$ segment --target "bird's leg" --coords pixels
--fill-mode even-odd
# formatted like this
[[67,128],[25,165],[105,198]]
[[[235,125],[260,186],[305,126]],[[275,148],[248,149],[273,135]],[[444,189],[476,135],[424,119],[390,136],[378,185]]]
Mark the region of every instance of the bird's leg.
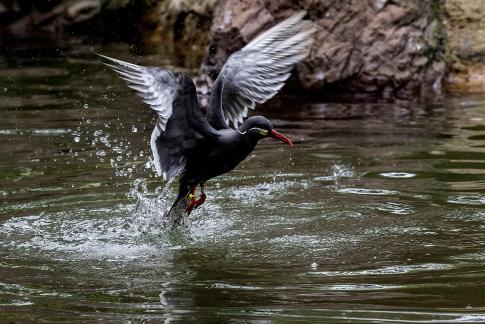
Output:
[[202,183],[200,184],[201,190],[201,194],[200,198],[196,201],[194,205],[194,209],[195,209],[202,205],[205,201],[207,196],[206,195],[204,191],[204,183]]
[[189,205],[187,207],[185,211],[188,213],[186,214],[190,214],[194,208],[195,205],[197,201],[195,198],[195,195],[196,185],[193,186],[192,185],[189,193],[187,196],[191,201]]
[[204,183],[200,183],[201,190],[201,194],[200,198],[196,200],[195,197],[195,192],[196,186],[191,187],[191,190],[189,194],[188,193],[188,198],[192,200],[191,201],[189,205],[186,209],[186,212],[189,214],[195,209],[199,207],[204,203],[206,199],[206,195],[204,191]]

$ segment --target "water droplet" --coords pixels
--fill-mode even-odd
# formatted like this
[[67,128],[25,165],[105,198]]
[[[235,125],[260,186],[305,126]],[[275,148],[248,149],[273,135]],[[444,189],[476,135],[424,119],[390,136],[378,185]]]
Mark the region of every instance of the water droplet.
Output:
[[311,263],[310,267],[315,270],[316,269],[318,268],[318,264],[316,262],[312,262],[314,263]]
[[77,136],[75,138],[74,136],[74,140],[76,143],[80,142],[80,138],[81,137]]
[[83,108],[87,109],[88,107],[89,109],[89,106],[86,102],[83,106]]
[[102,150],[100,150],[96,152],[96,155],[99,156],[106,156],[107,152],[106,154],[106,151]]
[[132,132],[135,133],[139,132],[138,131],[138,129],[137,128],[133,126],[132,128]]

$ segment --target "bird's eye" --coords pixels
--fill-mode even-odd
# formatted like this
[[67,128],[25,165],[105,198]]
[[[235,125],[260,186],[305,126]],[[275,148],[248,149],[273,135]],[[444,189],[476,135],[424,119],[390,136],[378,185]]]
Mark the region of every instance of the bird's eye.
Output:
[[254,127],[249,130],[249,131],[256,132],[257,132],[261,135],[263,136],[267,136],[269,132],[268,130],[256,127]]

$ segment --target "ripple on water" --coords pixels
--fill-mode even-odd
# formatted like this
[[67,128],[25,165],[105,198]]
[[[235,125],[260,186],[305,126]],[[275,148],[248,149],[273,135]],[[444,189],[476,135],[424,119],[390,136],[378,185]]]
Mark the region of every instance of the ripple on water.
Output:
[[416,177],[416,174],[412,173],[404,172],[387,172],[385,173],[380,173],[379,175],[386,178],[394,178],[399,179],[412,178]]
[[8,283],[0,282],[0,290],[2,297],[0,300],[0,306],[19,306],[17,307],[26,306],[30,306],[35,304],[31,300],[32,297],[48,297],[65,298],[72,297],[72,295],[68,293],[63,293],[53,290],[47,290],[36,288],[27,287],[19,284],[12,283]]
[[15,306],[19,307],[24,306],[30,306],[34,305],[34,303],[28,300],[13,300],[9,303],[0,303],[0,306]]
[[354,194],[363,195],[397,195],[398,193],[397,191],[382,189],[376,189],[356,188],[340,188],[335,191],[342,193]]
[[481,195],[456,195],[454,196],[450,196],[447,200],[447,202],[455,204],[476,205],[485,205],[485,196]]
[[399,215],[406,215],[411,214],[414,212],[414,208],[411,206],[406,204],[391,202],[385,202],[383,203],[376,204],[374,205],[370,205],[370,208],[376,209],[382,211],[388,212],[392,214]]
[[425,264],[405,265],[399,265],[391,266],[375,269],[369,269],[354,271],[312,271],[306,273],[313,276],[345,277],[352,276],[363,276],[396,275],[419,272],[448,270],[453,268],[452,264],[434,263],[423,263]]
[[450,257],[451,260],[455,260],[463,262],[477,263],[482,264],[485,260],[485,250],[480,252],[463,254]]
[[329,285],[325,288],[329,290],[340,291],[364,291],[389,290],[402,288],[405,286],[399,285],[374,284],[367,283],[365,284],[337,284]]
[[[308,181],[274,181],[270,182],[264,182],[249,186],[242,186],[234,188],[231,193],[233,197],[239,201],[239,203],[243,203],[253,205],[256,203],[265,203],[269,200],[273,200],[275,194],[282,195],[287,194],[290,190],[305,189],[311,185]],[[222,195],[227,189],[222,190],[218,190],[217,194]]]
[[341,244],[351,241],[357,242],[362,239],[358,236],[353,236],[349,235],[341,236],[328,233],[324,236],[320,235],[286,235],[269,239],[268,243],[275,248],[274,250],[278,249],[286,253],[290,250],[296,250],[300,251],[301,255],[309,255],[316,252],[330,250]]
[[30,134],[39,135],[59,135],[69,133],[71,132],[71,129],[57,128],[50,128],[28,129],[22,129],[19,128],[15,129],[0,129],[0,135],[32,135]]

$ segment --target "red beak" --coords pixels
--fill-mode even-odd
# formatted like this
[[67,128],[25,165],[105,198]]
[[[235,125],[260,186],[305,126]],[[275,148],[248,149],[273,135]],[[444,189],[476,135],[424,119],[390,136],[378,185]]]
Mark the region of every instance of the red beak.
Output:
[[284,143],[286,143],[292,146],[293,144],[291,140],[282,134],[278,132],[273,129],[270,134],[269,136],[280,141]]

